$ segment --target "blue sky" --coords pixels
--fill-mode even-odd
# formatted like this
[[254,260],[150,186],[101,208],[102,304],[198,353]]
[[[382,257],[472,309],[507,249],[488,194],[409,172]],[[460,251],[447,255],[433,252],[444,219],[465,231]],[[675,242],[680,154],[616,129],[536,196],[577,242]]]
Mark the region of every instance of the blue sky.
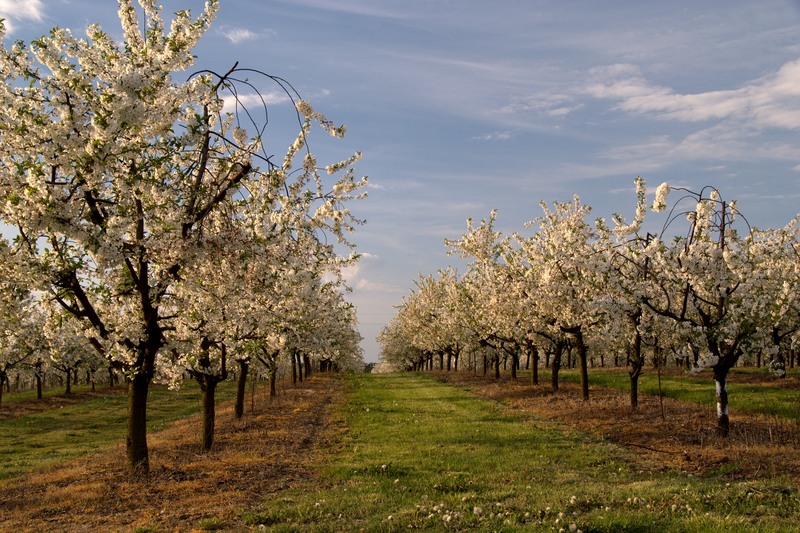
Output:
[[[226,70],[235,62],[288,79],[317,109],[349,128],[344,143],[321,146],[322,161],[338,159],[358,149],[365,154],[356,171],[370,177],[370,198],[352,209],[368,222],[353,236],[363,260],[349,273],[367,360],[378,360],[376,336],[418,277],[458,262],[447,256],[443,241],[463,234],[468,216],[479,220],[498,208],[498,229],[509,234],[540,214],[539,201],[569,200],[576,192],[600,217],[634,210],[633,179],[640,174],[653,190],[662,181],[697,189],[709,184],[721,189],[724,198],[737,200],[741,211],[755,227],[782,226],[800,210],[800,1],[627,1],[449,0],[221,0],[221,14],[197,49],[198,67]],[[9,38],[31,40],[58,24],[80,34],[89,22],[100,22],[111,34],[119,34],[115,2],[108,0],[0,0],[0,16],[8,17],[12,28]],[[162,0],[166,12],[201,7],[200,0]],[[275,93],[273,108],[289,106]]]

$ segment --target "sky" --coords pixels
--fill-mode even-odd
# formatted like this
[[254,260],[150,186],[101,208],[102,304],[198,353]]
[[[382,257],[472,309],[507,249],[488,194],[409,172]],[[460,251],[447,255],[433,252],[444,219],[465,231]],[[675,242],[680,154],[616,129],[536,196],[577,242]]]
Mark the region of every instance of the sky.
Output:
[[[470,217],[477,221],[498,210],[496,228],[506,234],[524,230],[524,224],[541,214],[539,202],[568,201],[576,194],[602,218],[617,212],[630,218],[635,209],[634,178],[642,175],[651,192],[662,182],[697,190],[709,184],[719,189],[724,199],[733,199],[753,227],[781,227],[800,211],[800,0],[672,0],[668,2],[564,0],[221,0],[220,15],[196,49],[197,67],[225,71],[235,63],[284,78],[319,111],[348,128],[346,138],[335,145],[320,143],[321,162],[339,160],[357,150],[364,153],[356,174],[369,176],[369,198],[350,206],[355,215],[367,221],[352,236],[362,260],[347,272],[368,362],[379,360],[376,337],[414,286],[414,280],[452,265],[462,270],[460,259],[448,255],[444,240],[460,238]],[[81,36],[88,23],[99,22],[111,35],[121,35],[114,0],[0,0],[0,14],[11,28],[7,39],[30,41],[57,25]],[[199,14],[201,0],[161,0],[166,15],[187,7]],[[289,109],[290,103],[272,87],[262,87],[273,110]],[[287,140],[274,153],[282,154],[297,132],[275,120],[273,131]]]

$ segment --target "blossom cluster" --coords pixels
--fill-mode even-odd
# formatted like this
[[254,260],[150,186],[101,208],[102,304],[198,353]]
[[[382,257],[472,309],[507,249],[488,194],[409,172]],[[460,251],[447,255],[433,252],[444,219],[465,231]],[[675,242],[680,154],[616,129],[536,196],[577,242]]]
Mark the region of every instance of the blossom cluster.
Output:
[[342,256],[327,242],[330,236],[352,249],[347,236],[360,222],[345,205],[364,197],[365,179],[357,179],[353,171],[360,153],[320,169],[308,146],[314,124],[337,138],[345,132],[298,97],[298,135],[288,148],[282,166],[275,165],[261,142],[266,125],[247,121],[259,115],[237,99],[236,112],[225,112],[225,101],[243,93],[236,66],[224,75],[207,71],[186,76],[197,60],[191,50],[213,22],[219,10],[219,0],[209,0],[196,18],[187,9],[174,14],[167,28],[156,0],[120,0],[121,43],[95,24],[89,26],[83,39],[59,28],[27,45],[0,46],[0,220],[16,229],[13,240],[0,243],[14,260],[6,263],[25,283],[24,292],[33,307],[49,310],[41,324],[52,343],[63,337],[60,359],[71,353],[85,362],[93,355],[126,371],[178,384],[185,371],[225,375],[226,358],[251,358],[256,352],[285,355],[289,349],[351,365],[361,360],[354,314],[346,300],[341,269],[355,260],[356,255]]

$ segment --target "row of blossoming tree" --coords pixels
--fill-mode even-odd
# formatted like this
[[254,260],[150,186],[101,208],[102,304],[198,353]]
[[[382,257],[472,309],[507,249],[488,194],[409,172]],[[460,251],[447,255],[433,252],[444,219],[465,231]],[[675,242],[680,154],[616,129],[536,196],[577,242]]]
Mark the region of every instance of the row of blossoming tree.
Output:
[[[38,351],[30,331],[41,330],[46,338],[87,344],[128,380],[127,463],[131,471],[146,472],[149,468],[145,421],[148,390],[154,379],[178,386],[187,372],[201,385],[205,405],[204,446],[211,446],[215,386],[236,366],[240,383],[236,412],[241,415],[242,382],[251,364],[258,361],[274,372],[281,357],[298,364],[312,355],[323,364],[349,366],[361,359],[353,309],[343,298],[342,267],[357,259],[347,235],[359,222],[344,205],[363,196],[364,179],[354,178],[353,166],[360,154],[321,169],[306,144],[314,123],[336,138],[345,132],[314,110],[284,80],[235,65],[226,72],[194,71],[193,48],[218,13],[219,0],[209,0],[198,18],[183,10],[175,14],[168,29],[156,0],[119,0],[123,40],[118,43],[97,25],[89,25],[84,39],[60,28],[33,42],[0,47],[0,218],[8,229],[2,244],[2,371]],[[260,92],[264,82],[275,83],[296,106],[297,137],[275,141],[267,129],[266,98],[241,98]],[[276,162],[271,154],[275,142],[286,155]],[[349,250],[342,256],[334,248]]]
[[644,180],[636,179],[637,203],[632,222],[616,214],[610,224],[602,219],[588,221],[591,209],[576,197],[569,203],[541,204],[543,215],[525,226],[534,231],[506,236],[495,230],[496,212],[476,225],[469,219],[467,232],[459,239],[446,242],[450,251],[468,260],[467,272],[461,277],[453,268],[438,272],[438,276],[422,276],[379,337],[383,365],[397,369],[432,368],[437,357],[441,368],[456,366],[462,353],[483,353],[485,372],[488,352],[498,378],[501,353],[515,373],[522,356],[530,362],[533,382],[538,382],[539,355],[544,354],[552,371],[553,389],[558,388],[558,374],[564,352],[574,353],[580,370],[583,399],[589,399],[588,360],[592,351],[602,359],[623,353],[630,377],[631,406],[637,407],[637,382],[647,359],[662,365],[669,357],[698,369],[711,368],[716,383],[718,432],[727,436],[729,429],[727,381],[729,369],[754,357],[765,357],[778,375],[785,375],[785,358],[800,338],[800,269],[797,218],[777,231],[752,229],[733,201],[725,201],[717,190],[709,186],[697,192],[660,185],[648,217]]

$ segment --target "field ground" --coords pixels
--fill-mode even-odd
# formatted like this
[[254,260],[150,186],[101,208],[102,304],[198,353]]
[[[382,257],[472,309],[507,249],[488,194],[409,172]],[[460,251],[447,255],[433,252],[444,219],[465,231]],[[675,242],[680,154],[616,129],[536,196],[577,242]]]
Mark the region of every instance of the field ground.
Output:
[[[181,420],[150,436],[152,473],[143,481],[126,476],[121,445],[0,482],[0,531],[200,531],[207,530],[344,531],[469,530],[492,531],[580,529],[586,531],[793,531],[800,516],[800,432],[797,422],[783,417],[732,411],[732,436],[725,442],[714,436],[714,406],[664,398],[663,414],[658,397],[641,395],[639,412],[630,413],[627,391],[592,386],[590,402],[579,401],[577,385],[565,380],[559,393],[552,394],[546,381],[533,388],[523,375],[516,383],[505,377],[500,382],[465,373],[435,373],[431,375],[316,376],[296,388],[288,388],[272,403],[259,391],[254,412],[234,423],[230,404],[221,404],[214,451],[198,453],[199,418]],[[800,392],[796,376],[780,386]]]
[[[559,393],[553,394],[549,387],[549,373],[543,373],[538,387],[531,387],[528,375],[523,375],[515,382],[506,377],[498,382],[466,373],[440,373],[440,379],[515,408],[564,423],[576,429],[589,432],[601,438],[630,448],[657,468],[668,467],[699,475],[720,472],[733,479],[752,479],[789,475],[797,487],[800,483],[800,377],[794,376],[781,381],[763,373],[734,373],[729,384],[731,407],[731,435],[727,440],[716,436],[716,409],[714,384],[710,376],[688,378],[682,373],[670,373],[663,378],[667,394],[678,395],[680,390],[686,391],[686,396],[695,396],[694,389],[702,391],[697,403],[678,400],[640,392],[638,410],[631,413],[626,372],[604,372],[593,369],[588,381],[604,381],[602,374],[609,374],[620,388],[591,387],[589,402],[581,401],[577,372],[563,372]],[[775,408],[786,412],[786,405],[793,405],[793,417],[785,417],[744,410],[737,392],[749,389],[748,394],[757,397],[760,389],[762,397],[776,391],[777,400],[763,410]],[[653,383],[655,376],[649,375],[647,380],[641,378],[641,389],[655,393]]]

